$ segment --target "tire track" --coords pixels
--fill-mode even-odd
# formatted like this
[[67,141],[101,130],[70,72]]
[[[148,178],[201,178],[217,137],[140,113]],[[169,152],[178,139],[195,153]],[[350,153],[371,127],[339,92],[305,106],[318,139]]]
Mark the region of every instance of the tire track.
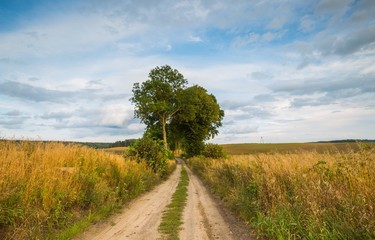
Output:
[[166,207],[169,203],[179,181],[181,170],[181,164],[179,163],[176,169],[169,179],[151,191],[136,199],[123,209],[122,213],[113,217],[104,223],[101,223],[94,225],[83,234],[75,239],[79,240],[104,240],[137,239],[158,239],[160,236],[158,230],[163,212]]
[[188,189],[188,201],[183,216],[183,220],[184,224],[179,236],[181,240],[190,240],[223,239],[231,240],[235,239],[229,225],[225,221],[220,212],[218,206],[209,193],[198,178],[186,167],[190,182]]
[[181,175],[181,165],[185,166],[189,178],[188,193],[188,197],[182,218],[183,224],[179,233],[179,239],[184,240],[232,240],[255,239],[247,226],[222,207],[217,199],[207,190],[203,184],[190,170],[181,159],[177,159],[177,168],[170,178],[150,192],[133,201],[123,209],[122,213],[109,219],[107,222],[94,225],[87,231],[75,239],[80,240],[112,240],[127,239],[144,240],[163,239],[163,237],[158,231],[162,216],[167,206],[171,201],[171,197],[175,191]]

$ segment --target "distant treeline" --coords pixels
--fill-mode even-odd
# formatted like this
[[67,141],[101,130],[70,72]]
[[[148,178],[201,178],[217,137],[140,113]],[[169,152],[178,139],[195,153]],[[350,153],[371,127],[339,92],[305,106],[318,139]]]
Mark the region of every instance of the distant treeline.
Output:
[[[113,143],[99,142],[83,142],[65,141],[42,141],[46,143],[49,142],[60,142],[66,144],[79,144],[97,149],[103,148],[122,147],[127,147],[133,144],[137,139],[127,139],[123,141],[117,141]],[[38,141],[36,140],[11,140],[16,142],[27,141]],[[5,139],[0,139],[0,141],[8,141]]]
[[80,144],[88,146],[94,148],[104,148],[121,147],[127,147],[133,144],[137,139],[127,139],[123,141],[117,141],[113,143],[109,143],[95,142],[77,142]]
[[346,139],[342,140],[338,140],[324,141],[318,141],[318,143],[343,143],[358,142],[375,142],[375,140],[365,139]]

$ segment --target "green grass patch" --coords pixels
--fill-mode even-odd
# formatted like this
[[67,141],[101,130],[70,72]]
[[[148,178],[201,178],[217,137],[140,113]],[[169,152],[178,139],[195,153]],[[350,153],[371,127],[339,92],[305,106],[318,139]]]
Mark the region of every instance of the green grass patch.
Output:
[[159,227],[159,231],[163,234],[163,239],[171,240],[175,240],[179,239],[178,237],[180,226],[182,223],[181,217],[187,200],[187,187],[189,183],[189,179],[185,167],[182,167],[181,173],[181,177],[178,185],[174,194],[173,194],[171,203],[167,206],[167,210],[164,212],[161,223]]
[[52,235],[46,237],[46,239],[51,239],[66,240],[71,239],[76,236],[82,233],[92,224],[108,218],[115,212],[121,209],[122,204],[104,204],[104,205],[98,208],[93,212],[91,212],[88,214],[82,219],[76,222],[72,225],[60,232],[56,234],[50,234]]

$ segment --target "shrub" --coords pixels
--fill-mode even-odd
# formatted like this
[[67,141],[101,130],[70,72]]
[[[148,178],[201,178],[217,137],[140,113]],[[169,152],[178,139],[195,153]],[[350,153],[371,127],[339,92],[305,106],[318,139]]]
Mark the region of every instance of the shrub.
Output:
[[128,152],[128,156],[135,158],[138,162],[145,161],[148,166],[156,173],[160,174],[160,176],[164,176],[166,172],[167,168],[167,160],[170,155],[169,151],[164,148],[162,141],[158,140],[154,140],[148,137],[144,137],[136,141],[133,146],[129,147]]
[[217,159],[222,158],[226,158],[227,156],[227,155],[223,147],[217,144],[206,144],[204,148],[203,153],[202,153],[204,157],[211,158],[215,158]]

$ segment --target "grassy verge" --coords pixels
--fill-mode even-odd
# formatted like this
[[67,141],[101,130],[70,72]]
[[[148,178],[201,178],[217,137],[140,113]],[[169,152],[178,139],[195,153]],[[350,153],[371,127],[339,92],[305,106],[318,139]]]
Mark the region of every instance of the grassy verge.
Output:
[[167,210],[164,212],[161,223],[159,227],[159,231],[163,234],[163,239],[172,240],[178,240],[179,229],[182,222],[181,218],[182,216],[183,210],[186,204],[187,194],[187,187],[189,183],[189,179],[185,167],[183,167],[181,173],[181,177],[175,193],[173,194],[171,203],[167,206]]
[[261,238],[282,239],[375,239],[375,149],[368,145],[362,145],[357,152],[339,153],[320,153],[314,152],[284,153],[232,156],[226,160],[218,160],[194,158],[188,161],[189,167],[207,182],[216,194],[220,196],[224,202],[253,227]]
[[[161,181],[161,178],[142,162],[138,163],[124,158],[121,156],[107,153],[90,148],[72,144],[33,142],[0,141],[0,239],[67,239],[81,232],[91,223],[107,217],[111,213],[117,210],[126,202],[134,198],[143,192],[148,190]],[[173,171],[174,164],[167,171]]]

